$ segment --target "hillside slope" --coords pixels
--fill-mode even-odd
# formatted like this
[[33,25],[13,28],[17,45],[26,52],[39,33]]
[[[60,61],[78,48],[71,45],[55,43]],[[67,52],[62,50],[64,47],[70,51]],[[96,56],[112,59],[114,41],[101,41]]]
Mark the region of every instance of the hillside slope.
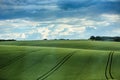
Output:
[[[88,41],[57,41],[59,42],[45,41],[42,42],[38,41],[33,42],[35,41],[28,42],[30,41],[24,42],[26,41],[20,42],[1,42],[0,49],[0,80],[101,80],[112,79],[112,77],[115,79],[120,80],[120,68],[119,70],[120,64],[120,54],[119,47],[120,49],[119,43],[111,42],[98,42],[92,41],[94,42]],[[112,55],[110,56],[111,53],[109,52],[114,51],[113,56]]]

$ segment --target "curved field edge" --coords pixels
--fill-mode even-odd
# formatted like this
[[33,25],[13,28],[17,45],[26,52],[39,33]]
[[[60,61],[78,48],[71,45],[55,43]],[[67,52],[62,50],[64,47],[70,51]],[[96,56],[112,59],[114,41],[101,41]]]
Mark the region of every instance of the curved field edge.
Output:
[[[10,64],[2,68],[0,68],[0,79],[3,80],[35,80],[40,76],[51,69],[52,67],[56,65],[56,63],[60,61],[64,56],[70,52],[75,51],[77,51],[71,58],[56,71],[45,80],[49,80],[89,80],[105,80],[105,75],[104,73],[108,55],[109,51],[101,50],[94,50],[80,49],[64,48],[46,47],[20,46],[1,45],[0,48],[0,65]],[[120,65],[119,66],[120,58],[120,52],[118,51],[116,51],[113,58],[112,73],[115,78],[119,80],[120,79],[119,75],[120,71],[119,69]],[[10,63],[10,62],[13,59],[20,55],[21,55],[21,53],[25,55],[21,58],[16,60]]]
[[82,40],[84,41],[80,40],[45,40],[47,41],[43,40],[39,41],[35,40],[37,41],[12,41],[14,42],[10,41],[12,42],[8,41],[4,42],[0,42],[0,45],[10,45],[25,46],[31,46],[46,47],[54,47],[63,48],[67,48],[82,49],[88,49],[91,50],[89,49],[94,50],[110,50],[114,51],[112,50],[116,51],[120,51],[120,43],[119,42],[115,42],[103,41],[96,41]]

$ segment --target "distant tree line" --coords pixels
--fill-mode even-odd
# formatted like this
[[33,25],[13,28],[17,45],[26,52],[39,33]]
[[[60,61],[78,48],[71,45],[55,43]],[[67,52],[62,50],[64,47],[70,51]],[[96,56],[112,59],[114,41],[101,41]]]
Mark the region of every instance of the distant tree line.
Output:
[[6,40],[4,39],[0,39],[0,41],[17,41],[14,39],[10,39]]
[[[55,40],[71,40],[69,39],[52,39]],[[49,40],[47,39],[42,39],[45,40]]]
[[113,37],[101,36],[92,36],[88,39],[92,40],[101,41],[115,41],[120,42],[120,37]]

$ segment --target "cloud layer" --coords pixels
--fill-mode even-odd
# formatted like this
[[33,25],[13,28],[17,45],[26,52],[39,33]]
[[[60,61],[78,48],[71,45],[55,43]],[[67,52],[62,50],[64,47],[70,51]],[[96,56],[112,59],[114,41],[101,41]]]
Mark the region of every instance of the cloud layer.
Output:
[[[1,1],[0,2],[0,38],[9,39],[9,38],[22,39],[42,39],[46,38],[50,39],[59,38],[68,38],[72,39],[87,38],[92,35],[112,36],[116,36],[120,35],[119,31],[120,27],[119,28],[120,22],[119,24],[120,18],[120,11],[119,7],[120,3],[120,0],[91,0],[93,1],[87,0],[11,0],[5,1],[7,0],[3,0]],[[14,37],[12,36],[13,34],[14,36]]]

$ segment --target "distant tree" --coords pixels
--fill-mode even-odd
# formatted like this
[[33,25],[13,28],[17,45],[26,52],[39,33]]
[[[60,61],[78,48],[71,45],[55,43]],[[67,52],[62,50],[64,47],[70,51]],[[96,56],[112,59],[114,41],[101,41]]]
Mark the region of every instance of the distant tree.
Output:
[[7,39],[9,40],[5,40],[8,41],[17,41],[14,39]]
[[0,41],[6,41],[4,39],[0,39]]
[[102,40],[102,37],[98,36],[96,36],[95,40]]
[[92,36],[88,39],[92,40],[103,41],[115,41],[120,42],[120,37],[118,36],[119,37],[115,37],[103,36],[95,36],[97,37]]
[[0,39],[0,41],[17,41],[14,39],[10,39],[6,40],[4,39]]
[[61,40],[66,40],[64,39],[58,39]]
[[120,37],[116,37],[115,36],[114,41],[120,42]]
[[90,40],[95,40],[95,38],[96,37],[92,36],[91,35]]
[[46,40],[48,39],[43,39]]

